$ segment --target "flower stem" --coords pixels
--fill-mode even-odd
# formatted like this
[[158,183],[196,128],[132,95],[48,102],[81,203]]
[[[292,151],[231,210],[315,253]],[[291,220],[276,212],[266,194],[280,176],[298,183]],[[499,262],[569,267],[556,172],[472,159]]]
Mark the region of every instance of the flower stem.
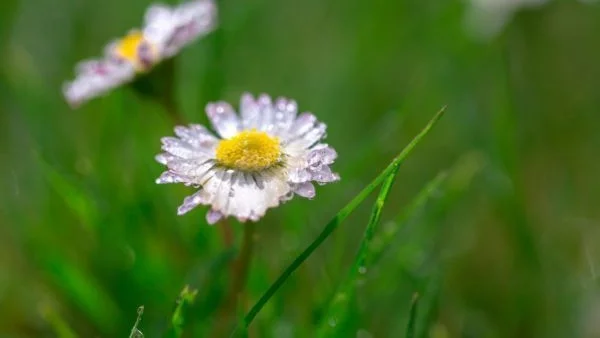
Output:
[[233,234],[231,226],[227,218],[225,218],[219,222],[218,227],[221,233],[221,235],[225,249],[229,249],[232,247],[233,243]]
[[176,92],[175,77],[175,59],[170,59],[162,62],[154,67],[152,71],[146,74],[142,74],[131,83],[131,87],[133,91],[145,99],[152,100],[162,106],[167,114],[174,124],[179,125],[184,124],[185,120],[178,107],[175,96]]
[[161,65],[160,74],[162,77],[162,83],[163,87],[161,93],[157,94],[161,103],[170,117],[176,125],[184,125],[184,119],[178,108],[175,96],[175,63],[174,58],[166,61]]
[[[237,318],[238,310],[244,313],[245,309],[240,309],[240,301],[243,305],[243,296],[249,269],[251,262],[253,253],[255,228],[257,224],[250,222],[244,225],[244,230],[242,242],[238,257],[233,263],[231,267],[231,288],[219,313],[212,337],[218,337],[225,336],[225,332],[237,323]],[[228,227],[228,222],[222,225]],[[224,234],[224,241],[227,238]]]
[[229,310],[236,311],[238,302],[244,291],[245,286],[253,252],[255,227],[255,223],[249,222],[244,227],[243,241],[239,256],[232,267],[232,286],[228,300],[229,306]]

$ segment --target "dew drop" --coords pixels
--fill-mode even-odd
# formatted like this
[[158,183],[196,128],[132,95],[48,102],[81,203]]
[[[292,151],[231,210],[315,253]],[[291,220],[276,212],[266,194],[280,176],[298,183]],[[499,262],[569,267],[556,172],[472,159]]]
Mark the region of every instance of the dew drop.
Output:
[[358,268],[358,272],[361,274],[366,274],[367,270],[367,268],[363,266],[361,266]]
[[331,317],[328,321],[329,326],[334,327],[337,325],[337,318],[333,317]]

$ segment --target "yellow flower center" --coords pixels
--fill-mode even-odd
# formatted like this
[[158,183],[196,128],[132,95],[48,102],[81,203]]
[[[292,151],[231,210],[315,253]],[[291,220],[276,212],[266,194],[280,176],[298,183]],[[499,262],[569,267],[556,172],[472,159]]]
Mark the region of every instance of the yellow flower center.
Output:
[[232,138],[223,140],[217,145],[216,152],[216,159],[219,164],[226,167],[242,171],[253,172],[268,168],[279,162],[281,153],[280,148],[280,144],[278,138],[272,137],[265,133],[252,129],[253,130],[242,131]]
[[144,37],[141,31],[135,31],[130,33],[120,40],[116,48],[116,52],[118,56],[129,61],[134,64],[138,62],[138,49],[140,44],[144,42]]

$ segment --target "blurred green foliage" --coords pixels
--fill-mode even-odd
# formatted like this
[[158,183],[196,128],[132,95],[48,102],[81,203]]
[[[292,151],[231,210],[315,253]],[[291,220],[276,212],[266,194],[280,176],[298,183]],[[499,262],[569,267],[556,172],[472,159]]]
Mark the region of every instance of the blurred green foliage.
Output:
[[[599,337],[600,306],[596,274],[599,257],[600,147],[600,44],[600,6],[559,0],[541,7],[518,11],[499,36],[487,40],[475,39],[463,23],[468,3],[454,0],[291,1],[221,1],[219,29],[183,51],[175,60],[175,104],[189,122],[206,123],[203,105],[217,98],[236,103],[242,91],[295,97],[301,110],[311,111],[328,124],[328,141],[340,153],[334,168],[343,176],[340,183],[319,187],[314,201],[296,199],[271,212],[258,224],[254,255],[247,286],[247,310],[334,214],[376,175],[442,105],[448,105],[448,114],[401,168],[382,215],[383,224],[393,224],[396,215],[442,170],[449,170],[448,178],[406,223],[364,276],[348,309],[347,321],[336,323],[340,337],[400,337],[405,335],[413,293],[420,293],[415,337]],[[145,312],[138,327],[147,338],[170,335],[177,298],[185,284],[198,291],[193,303],[186,305],[181,324],[184,337],[211,337],[219,307],[226,297],[232,251],[224,248],[218,229],[206,225],[202,209],[178,218],[176,208],[191,188],[153,184],[163,168],[154,161],[160,137],[172,134],[173,121],[162,105],[123,87],[72,112],[61,97],[61,84],[72,77],[76,61],[100,55],[104,44],[140,23],[148,1],[3,0],[0,4],[0,267],[0,337],[127,337],[142,304]],[[289,280],[257,317],[248,334],[255,337],[312,337],[336,288],[350,270],[372,207],[372,195]],[[236,243],[240,242],[243,225],[234,223]]]

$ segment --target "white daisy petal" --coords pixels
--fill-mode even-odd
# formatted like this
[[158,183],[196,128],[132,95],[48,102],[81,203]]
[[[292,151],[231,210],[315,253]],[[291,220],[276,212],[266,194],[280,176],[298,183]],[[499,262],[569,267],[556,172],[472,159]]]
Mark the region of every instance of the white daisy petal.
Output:
[[316,194],[315,188],[313,184],[309,182],[305,182],[300,184],[299,184],[295,187],[294,192],[300,196],[310,199],[314,198]]
[[278,136],[286,134],[293,123],[295,119],[297,112],[297,103],[293,100],[289,100],[285,98],[278,98],[275,103],[274,108],[275,110],[273,118],[274,128],[273,133]]
[[182,183],[186,182],[186,178],[178,175],[170,171],[167,171],[162,173],[160,177],[156,179],[156,183],[159,184],[178,183]]
[[258,218],[263,217],[268,208],[276,207],[280,203],[281,197],[287,194],[291,188],[287,182],[282,178],[283,173],[279,172],[277,173],[253,174],[252,177],[247,177],[242,180],[238,180],[234,186],[230,195],[231,201],[229,207],[226,211],[227,214],[235,215],[239,220]]
[[200,190],[195,194],[186,198],[179,210],[180,215],[201,204],[210,206],[206,221],[212,224],[224,217],[234,217],[243,222],[248,220],[256,221],[263,217],[267,210],[291,199],[296,195],[310,199],[314,198],[316,191],[313,182],[324,184],[339,180],[339,175],[331,171],[330,165],[336,160],[338,154],[329,145],[319,142],[325,135],[326,126],[308,112],[296,117],[297,105],[295,101],[283,98],[276,99],[274,104],[268,95],[264,94],[255,99],[249,94],[243,94],[240,105],[241,120],[229,104],[222,102],[208,104],[206,110],[214,128],[223,139],[217,139],[204,127],[197,125],[175,128],[176,137],[163,138],[163,152],[156,159],[170,170],[158,179],[157,183],[168,183],[181,182],[187,185],[198,185]]
[[79,72],[74,80],[66,83],[63,87],[63,93],[67,101],[71,106],[76,107],[92,98],[103,95],[110,90],[124,83],[131,81],[135,75],[135,70],[130,64],[122,64],[106,61],[88,61],[81,64],[77,67]]
[[169,154],[162,153],[157,155],[156,154],[155,159],[156,161],[161,164],[166,165],[169,161],[174,159],[174,156]]
[[261,119],[261,115],[258,103],[254,99],[252,95],[248,93],[243,93],[240,103],[240,113],[242,121],[243,127],[249,129],[258,129]]
[[260,122],[257,129],[263,131],[270,132],[274,129],[273,121],[275,113],[272,103],[271,97],[265,94],[261,94],[257,100],[258,111],[259,109]]
[[176,159],[168,162],[167,167],[173,172],[181,176],[190,177],[190,183],[195,184],[202,184],[207,177],[211,176],[211,170],[215,165],[212,161],[202,160],[188,160]]
[[201,204],[205,204],[205,200],[203,196],[202,190],[201,190],[190,196],[185,197],[184,200],[183,204],[178,208],[178,215],[182,215],[188,212],[197,206]]
[[198,147],[196,142],[190,143],[183,139],[172,137],[164,137],[161,139],[162,145],[161,149],[168,153],[183,159],[209,159],[213,157],[213,149],[209,146],[202,146],[202,142]]
[[292,183],[301,183],[309,181],[312,179],[312,175],[307,168],[295,168],[291,170],[290,170],[288,176],[289,174],[289,181]]
[[146,25],[158,22],[166,22],[172,19],[173,13],[172,9],[168,6],[163,4],[153,4],[147,9],[144,17],[144,21]]
[[215,103],[209,103],[206,108],[206,112],[214,128],[218,133],[221,137],[226,138],[233,136],[238,133],[239,127],[239,120],[235,112],[229,103],[221,102]]
[[215,224],[220,220],[222,219],[224,215],[217,211],[211,209],[207,212],[206,217],[207,223],[211,225]]
[[202,189],[206,195],[206,201],[212,205],[213,210],[219,211],[222,213],[227,214],[231,184],[232,173],[225,170],[218,169],[211,173],[210,178],[203,184]]
[[165,46],[174,33],[177,24],[174,12],[170,7],[160,4],[162,5],[153,5],[149,7],[145,15],[145,22],[143,30],[144,37],[160,50],[162,52],[165,48]]
[[203,125],[193,124],[188,127],[180,126],[175,127],[174,130],[176,135],[189,144],[196,148],[213,149],[216,144],[218,143],[218,139],[207,129]]
[[155,26],[157,33],[153,34],[158,37],[155,41],[160,44],[163,57],[168,57],[172,56],[178,52],[186,45],[195,39],[212,31],[216,23],[216,6],[211,0],[196,0],[181,4],[177,7],[173,8],[168,17],[162,17],[154,22],[149,21],[147,27]]
[[313,180],[319,183],[329,183],[337,181],[341,178],[339,176],[337,173],[333,173],[330,168],[326,165],[322,165],[315,169],[311,169],[312,176],[312,180]]
[[310,166],[315,166],[320,164],[324,164],[328,165],[333,163],[337,157],[337,152],[332,148],[325,144],[319,144],[311,149],[310,153],[308,154],[307,161]]
[[296,138],[291,140],[287,142],[287,147],[306,149],[314,145],[319,141],[325,137],[326,133],[326,125],[322,123],[317,123],[314,127],[310,129],[305,133],[302,134]]
[[108,72],[107,66],[103,60],[98,60],[93,59],[89,60],[85,60],[80,62],[76,64],[75,69],[76,74],[87,74],[85,73],[94,74],[92,73],[100,74],[104,74]]
[[301,113],[298,117],[294,122],[287,137],[286,141],[292,141],[305,134],[311,130],[314,126],[318,119],[312,114],[308,113]]

